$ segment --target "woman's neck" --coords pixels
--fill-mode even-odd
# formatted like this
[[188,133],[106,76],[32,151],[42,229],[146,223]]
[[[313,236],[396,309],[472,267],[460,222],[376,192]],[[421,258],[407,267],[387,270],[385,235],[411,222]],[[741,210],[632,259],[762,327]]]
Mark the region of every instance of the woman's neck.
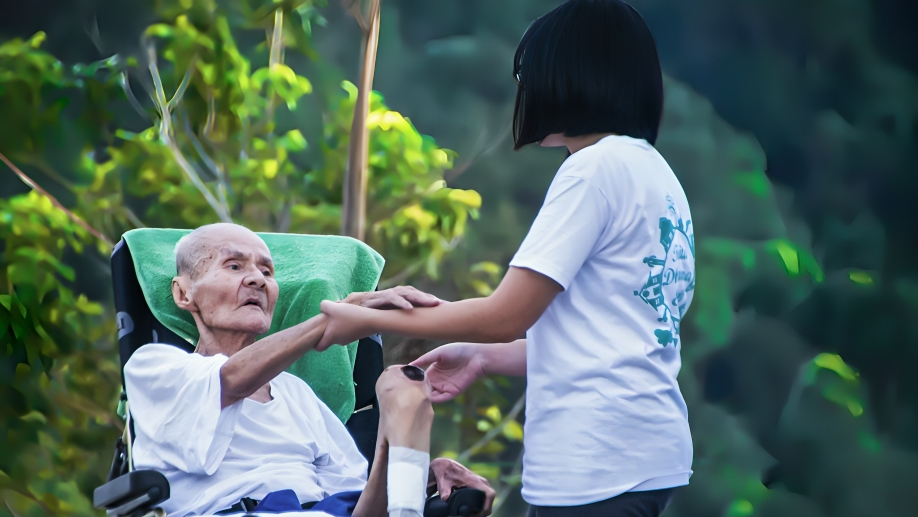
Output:
[[573,154],[583,149],[596,143],[600,140],[615,133],[595,133],[571,137],[558,133],[556,134],[551,134],[541,141],[539,145],[546,147],[557,147],[566,146],[571,154]]

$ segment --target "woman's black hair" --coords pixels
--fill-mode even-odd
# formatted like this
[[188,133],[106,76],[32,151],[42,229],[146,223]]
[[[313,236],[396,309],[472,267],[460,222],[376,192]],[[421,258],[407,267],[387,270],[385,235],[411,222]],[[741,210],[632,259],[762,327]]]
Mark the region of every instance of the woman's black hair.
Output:
[[514,58],[514,77],[519,81],[513,124],[515,149],[542,140],[550,134],[562,133],[568,137],[595,133],[612,133],[644,139],[654,145],[658,133],[663,107],[662,75],[655,43],[649,28],[639,13],[622,0],[570,0],[533,22],[522,38]]

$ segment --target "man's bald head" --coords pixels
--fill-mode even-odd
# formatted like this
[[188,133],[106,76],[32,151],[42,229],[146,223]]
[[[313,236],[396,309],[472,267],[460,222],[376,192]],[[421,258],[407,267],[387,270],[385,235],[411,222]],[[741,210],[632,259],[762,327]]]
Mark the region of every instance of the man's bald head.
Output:
[[260,237],[246,228],[235,224],[220,223],[203,226],[180,239],[175,248],[177,274],[172,283],[173,298],[177,306],[192,313],[201,336],[211,335],[215,332],[239,332],[254,341],[256,335],[269,331],[278,295],[278,286],[274,276],[274,267],[269,248]]
[[237,239],[243,239],[247,240],[253,238],[261,240],[255,233],[243,226],[231,223],[215,223],[199,227],[180,239],[175,246],[176,266],[176,276],[187,276],[194,280],[202,263],[215,258],[220,246],[223,246]]

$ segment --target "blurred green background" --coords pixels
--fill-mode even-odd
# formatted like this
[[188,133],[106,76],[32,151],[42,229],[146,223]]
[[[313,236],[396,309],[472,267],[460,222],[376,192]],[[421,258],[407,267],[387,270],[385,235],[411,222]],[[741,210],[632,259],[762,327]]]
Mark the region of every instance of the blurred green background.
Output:
[[[681,388],[688,403],[695,447],[694,475],[666,512],[666,516],[906,516],[918,509],[918,214],[918,30],[918,4],[909,0],[633,0],[656,36],[666,79],[666,107],[657,147],[683,182],[697,226],[697,293],[683,329]],[[122,423],[115,413],[120,380],[107,253],[123,231],[142,226],[192,227],[228,218],[262,231],[337,233],[340,219],[341,187],[359,66],[361,30],[340,3],[302,0],[36,0],[0,3],[0,152],[102,238],[89,231],[17,177],[6,165],[0,168],[0,469],[0,515],[92,515],[91,490],[103,481]],[[382,0],[380,41],[372,108],[367,240],[388,259],[383,284],[409,283],[451,299],[489,294],[523,238],[564,155],[557,149],[512,150],[510,127],[515,88],[510,71],[516,44],[530,22],[560,3],[547,0]],[[434,451],[458,458],[492,481],[499,494],[497,515],[520,516],[526,511],[519,493],[523,380],[495,378],[480,382],[463,397],[437,408]],[[387,337],[387,362],[404,362],[437,344]],[[277,9],[283,14],[281,39],[272,45]]]

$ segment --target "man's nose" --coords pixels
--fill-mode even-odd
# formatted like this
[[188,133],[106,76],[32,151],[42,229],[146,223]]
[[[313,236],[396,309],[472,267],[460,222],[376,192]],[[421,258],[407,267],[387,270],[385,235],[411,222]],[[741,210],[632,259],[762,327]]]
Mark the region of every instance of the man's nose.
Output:
[[251,287],[260,288],[258,289],[264,288],[266,284],[266,280],[264,274],[257,270],[257,267],[255,271],[250,272],[245,281],[246,285]]

